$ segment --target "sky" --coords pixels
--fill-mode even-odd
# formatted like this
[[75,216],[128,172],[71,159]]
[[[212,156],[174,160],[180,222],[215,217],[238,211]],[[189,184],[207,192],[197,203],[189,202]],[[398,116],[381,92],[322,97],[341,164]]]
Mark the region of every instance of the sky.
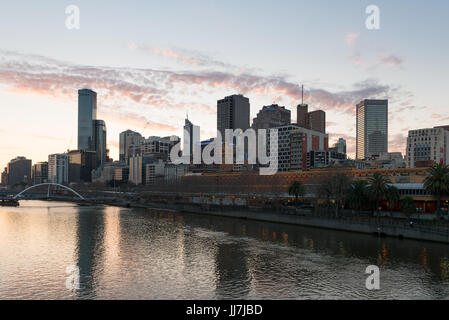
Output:
[[[404,152],[408,130],[449,124],[448,104],[449,44],[449,0],[435,0],[431,2],[402,0],[278,1],[243,0],[235,1],[107,1],[15,0],[2,3],[0,16],[0,170],[15,156],[24,156],[36,162],[48,160],[48,154],[64,152],[77,147],[77,89],[89,88],[98,92],[98,118],[106,121],[108,146],[111,158],[118,159],[119,132],[130,129],[147,136],[181,135],[185,117],[201,127],[201,140],[213,137],[216,131],[216,101],[228,95],[241,93],[250,99],[252,119],[264,105],[275,103],[288,107],[292,113],[292,121],[296,122],[296,105],[301,102],[300,85],[304,84],[304,98],[310,110],[326,110],[327,129],[331,144],[342,137],[347,140],[349,157],[355,154],[355,104],[365,98],[389,99],[389,151]],[[379,7],[380,29],[369,30],[365,23],[369,15],[365,11],[370,4]],[[80,29],[68,29],[66,8],[69,4],[79,7]]]

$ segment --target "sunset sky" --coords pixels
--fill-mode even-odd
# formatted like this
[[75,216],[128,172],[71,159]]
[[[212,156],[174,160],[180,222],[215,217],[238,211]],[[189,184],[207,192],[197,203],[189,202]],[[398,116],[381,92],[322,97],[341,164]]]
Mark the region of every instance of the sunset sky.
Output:
[[[216,133],[216,101],[227,95],[242,93],[250,99],[252,119],[263,106],[275,102],[292,110],[292,121],[296,120],[296,106],[300,101],[300,83],[305,85],[305,100],[310,110],[321,109],[326,110],[327,128],[332,144],[340,137],[347,139],[350,157],[355,154],[355,104],[365,98],[389,98],[389,151],[405,151],[405,141],[408,130],[449,124],[448,104],[449,84],[449,1],[370,0],[310,1],[263,1],[257,0],[219,1],[27,1],[16,0],[2,3],[0,18],[0,170],[15,156],[25,156],[36,162],[47,160],[48,154],[64,152],[77,147],[77,89],[89,88],[98,92],[98,118],[106,121],[110,156],[117,160],[119,133],[127,129],[141,132],[144,136],[181,134],[186,114],[193,123],[201,127],[201,139],[211,138]],[[367,30],[365,7],[375,3],[380,9],[380,30]],[[80,30],[67,30],[65,8],[72,3],[80,8]]]

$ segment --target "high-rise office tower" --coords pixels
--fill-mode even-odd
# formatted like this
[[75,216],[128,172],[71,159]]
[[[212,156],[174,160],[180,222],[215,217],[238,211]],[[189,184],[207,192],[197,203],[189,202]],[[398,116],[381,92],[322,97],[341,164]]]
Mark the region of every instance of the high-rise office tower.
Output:
[[48,162],[40,162],[34,165],[33,164],[32,174],[32,178],[33,184],[37,184],[46,183],[48,180]]
[[96,151],[72,150],[67,153],[68,157],[68,183],[76,182],[74,183],[85,182],[92,182],[92,170],[99,167],[96,157],[97,157]]
[[[190,121],[187,119],[185,119],[184,132],[185,130],[188,134],[188,135],[184,141],[183,151],[183,155],[187,155],[187,153],[190,157],[190,162],[192,163],[194,152],[200,154],[201,154],[201,146],[199,134],[200,132],[200,127],[195,125]],[[195,144],[196,141],[196,146]]]
[[366,99],[357,104],[356,109],[356,159],[364,159],[376,155],[378,155],[382,152],[388,152],[388,100],[370,100]]
[[8,185],[12,186],[16,184],[24,183],[27,184],[31,182],[31,171],[32,161],[23,157],[17,157],[8,163],[8,170],[7,168],[8,176]]
[[48,181],[52,183],[65,184],[69,182],[68,176],[69,170],[69,156],[66,154],[51,154],[48,158]]
[[228,96],[223,99],[217,101],[217,129],[221,134],[224,141],[225,135],[225,129],[242,129],[243,131],[247,130],[250,126],[250,106],[249,99],[240,94],[238,95],[234,95]]
[[309,128],[309,124],[308,105],[306,104],[301,104],[297,105],[297,125],[303,128]]
[[96,153],[96,167],[102,166],[107,160],[106,137],[107,137],[106,132],[106,125],[104,121],[102,120],[93,120],[94,132],[94,149],[93,149]]
[[93,120],[96,120],[97,114],[97,93],[91,90],[87,89],[78,90],[78,150],[95,150],[94,141],[94,131],[95,129],[94,125]]
[[326,125],[325,127],[326,121],[325,112],[321,110],[317,110],[308,112],[308,104],[298,104],[297,107],[297,125],[301,127],[324,133],[326,132]]
[[269,106],[265,106],[258,112],[257,117],[253,119],[252,128],[256,130],[261,129],[267,129],[276,127],[291,124],[291,111],[282,106],[275,104]]
[[325,116],[325,112],[321,110],[314,110],[316,111],[309,112],[308,115],[309,127],[311,130],[318,131],[324,133],[325,133],[326,130],[325,125],[326,121]]
[[120,133],[119,144],[119,160],[122,162],[128,163],[128,150],[130,145],[135,144],[140,144],[140,142],[143,138],[140,133],[132,131],[133,130],[127,130],[125,131]]

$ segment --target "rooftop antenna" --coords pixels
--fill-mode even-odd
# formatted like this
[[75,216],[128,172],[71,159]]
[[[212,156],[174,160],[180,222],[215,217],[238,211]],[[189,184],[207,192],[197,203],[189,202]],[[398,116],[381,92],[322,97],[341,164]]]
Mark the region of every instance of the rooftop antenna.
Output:
[[303,104],[303,92],[304,94],[303,87],[305,86],[301,85],[302,90],[300,91],[302,91],[301,94],[301,104]]

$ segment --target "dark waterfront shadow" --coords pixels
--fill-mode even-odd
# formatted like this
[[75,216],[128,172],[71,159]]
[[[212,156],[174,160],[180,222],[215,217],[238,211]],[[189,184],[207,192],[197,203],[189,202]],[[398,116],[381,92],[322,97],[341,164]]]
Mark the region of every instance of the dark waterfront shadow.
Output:
[[103,209],[84,207],[78,207],[77,226],[77,238],[76,253],[75,251],[77,266],[79,267],[80,275],[80,290],[77,291],[77,299],[96,299],[96,278],[100,272],[102,256],[104,235],[104,218]]

